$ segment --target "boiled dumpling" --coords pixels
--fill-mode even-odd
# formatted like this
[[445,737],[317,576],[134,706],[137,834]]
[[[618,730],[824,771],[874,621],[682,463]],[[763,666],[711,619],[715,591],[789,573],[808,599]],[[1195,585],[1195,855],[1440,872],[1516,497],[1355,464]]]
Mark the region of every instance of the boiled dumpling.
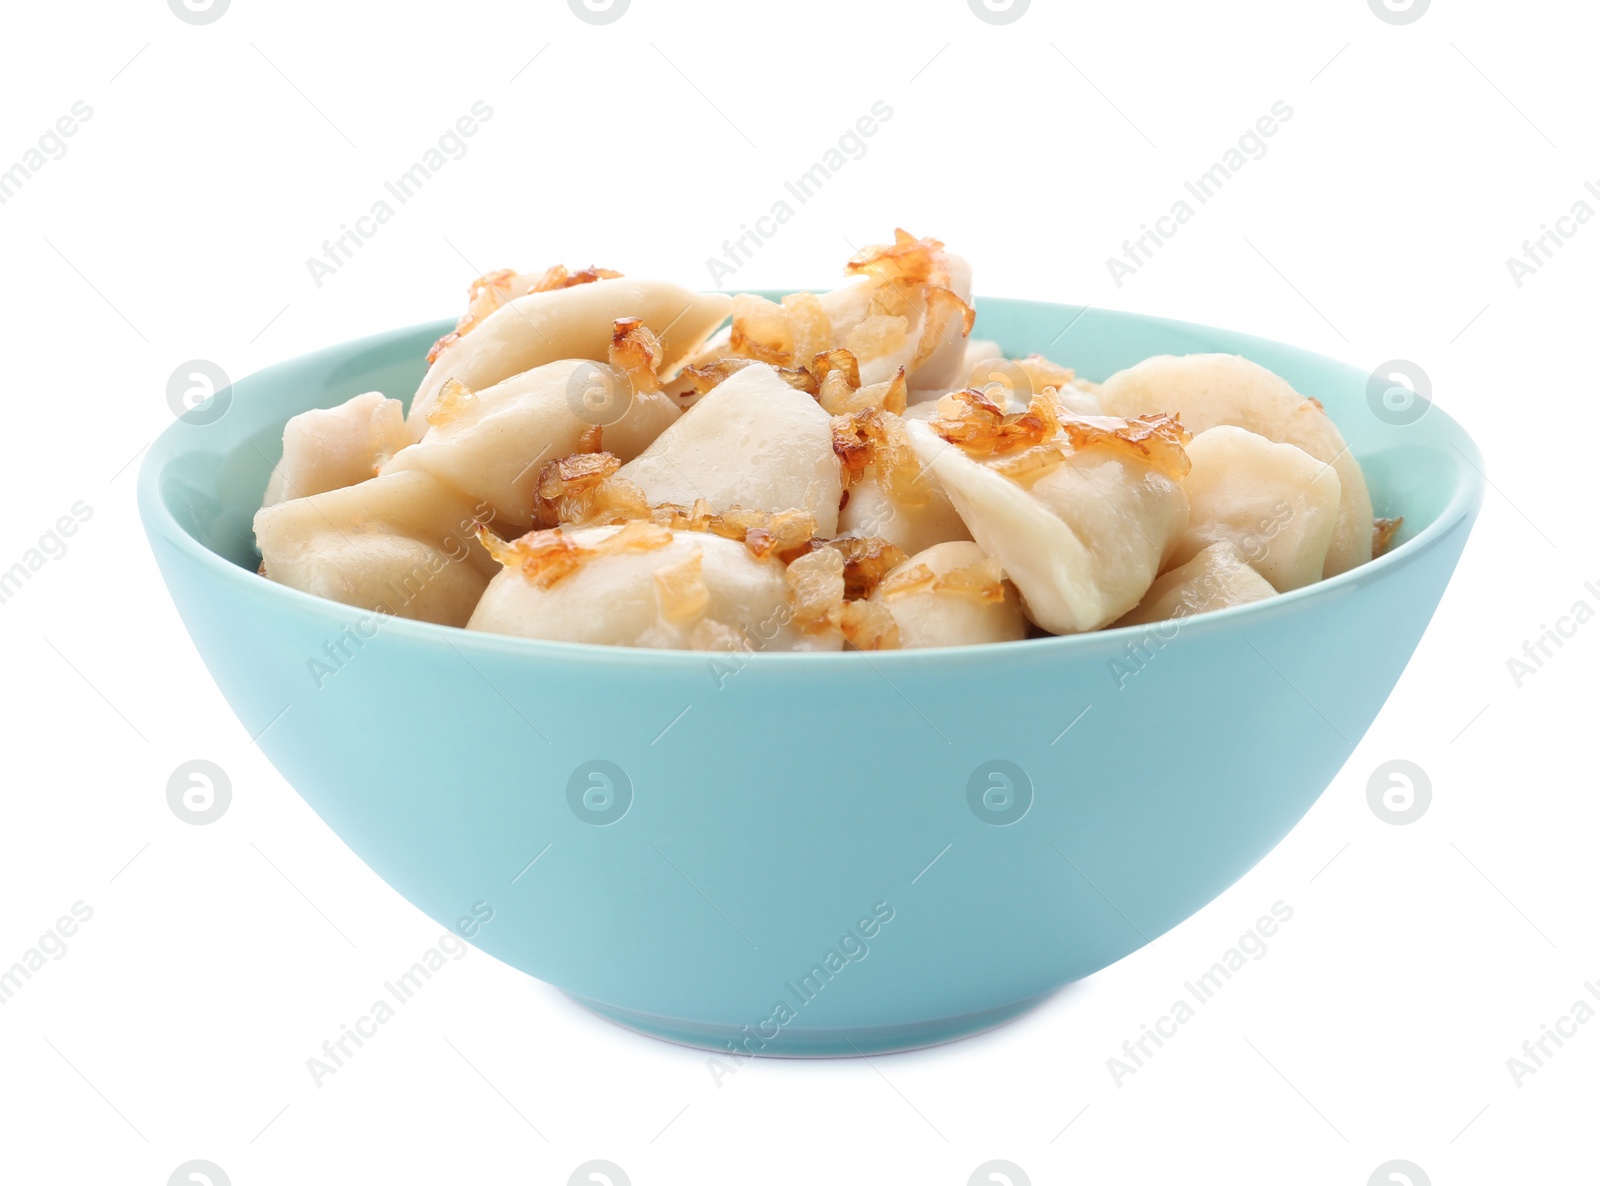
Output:
[[1231,542],[1221,541],[1206,547],[1186,563],[1159,576],[1136,608],[1112,625],[1120,627],[1186,618],[1193,615],[1266,599],[1275,595],[1276,591],[1249,563],[1243,553]]
[[500,520],[525,527],[535,523],[536,484],[545,465],[574,453],[599,447],[627,461],[640,453],[680,415],[672,400],[660,391],[653,365],[660,357],[653,337],[630,319],[623,319],[615,332],[610,365],[582,360],[562,360],[534,368],[475,393],[451,384],[429,415],[430,426],[420,441],[396,455],[383,472],[429,471],[474,498],[487,500]]
[[309,410],[290,419],[284,430],[282,457],[270,476],[263,506],[346,487],[373,477],[389,458],[410,443],[401,403],[375,391],[355,396],[334,408]]
[[475,538],[478,527],[489,521],[493,510],[425,472],[401,472],[372,478],[359,484],[263,508],[255,516],[254,527],[266,577],[308,593],[363,609],[452,626],[465,625],[496,566]]
[[1187,524],[1189,507],[1180,482],[1189,465],[1181,444],[1188,436],[1168,418],[1137,422],[1106,418],[1052,422],[1053,403],[1038,395],[1030,421],[1015,421],[1016,441],[1011,443],[997,409],[986,411],[971,399],[963,413],[960,394],[945,397],[946,415],[929,423],[907,422],[915,450],[943,487],[983,551],[996,558],[1020,592],[1029,619],[1054,634],[1099,629],[1137,605]]
[[427,418],[447,380],[453,379],[476,392],[545,363],[566,359],[606,360],[614,320],[636,317],[662,340],[662,369],[669,373],[694,352],[726,316],[732,303],[726,295],[697,293],[666,282],[620,277],[526,295],[499,306],[464,333],[439,349],[411,404],[408,421],[414,439],[420,439],[427,427]]
[[493,579],[467,624],[468,629],[550,640],[638,647],[704,650],[838,650],[842,645],[842,635],[828,626],[809,634],[795,621],[790,581],[784,565],[774,557],[759,559],[741,542],[702,532],[670,530],[644,520],[623,525],[538,531],[508,545],[490,540],[502,569]]
[[1100,387],[1100,399],[1106,414],[1128,417],[1146,413],[1176,414],[1190,432],[1201,432],[1223,424],[1245,428],[1272,441],[1293,445],[1334,469],[1341,485],[1340,510],[1321,575],[1330,577],[1372,559],[1373,509],[1363,473],[1340,433],[1319,402],[1299,395],[1286,380],[1253,362],[1236,355],[1153,356],[1108,378]]
[[1026,637],[1027,627],[1014,586],[1004,578],[1000,566],[971,541],[951,541],[925,549],[888,573],[869,597],[888,609],[897,625],[900,646],[907,649],[967,645],[1018,640]]
[[468,306],[453,330],[438,340],[430,351],[427,360],[430,366],[442,351],[468,333],[499,307],[522,296],[535,292],[551,291],[605,279],[621,277],[621,273],[601,268],[584,269],[574,273],[559,264],[541,273],[523,273],[510,269],[497,270],[479,277],[468,286]]
[[688,506],[703,498],[715,512],[737,507],[753,510],[802,510],[813,516],[821,536],[836,534],[842,487],[840,468],[834,452],[830,420],[814,398],[786,383],[769,365],[745,366],[717,385],[637,457],[621,467],[616,476],[638,485],[651,504],[670,503]]
[[1192,465],[1183,485],[1190,504],[1190,521],[1170,560],[1181,565],[1215,542],[1230,541],[1276,590],[1283,593],[1321,579],[1329,544],[1339,515],[1342,488],[1336,471],[1293,445],[1275,443],[1245,429],[1223,425],[1198,434],[1186,448]]

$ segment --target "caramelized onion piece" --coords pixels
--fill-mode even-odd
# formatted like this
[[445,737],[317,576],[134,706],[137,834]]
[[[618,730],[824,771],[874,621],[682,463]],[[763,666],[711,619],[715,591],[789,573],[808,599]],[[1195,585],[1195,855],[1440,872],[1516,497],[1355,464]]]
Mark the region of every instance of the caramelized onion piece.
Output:
[[838,627],[846,639],[859,650],[888,650],[900,648],[900,634],[898,625],[888,607],[878,602],[860,600],[843,603],[838,612]]
[[703,575],[703,554],[697,550],[680,563],[660,569],[652,574],[656,590],[658,608],[664,620],[675,625],[682,625],[693,621],[704,614],[710,602],[710,592]]
[[1392,518],[1375,518],[1373,532],[1373,556],[1376,557],[1388,552],[1404,522],[1404,516],[1397,516]]
[[559,264],[550,268],[528,289],[528,293],[542,292],[572,287],[602,279],[620,278],[623,273],[609,269],[592,267],[573,272]]
[[433,427],[440,427],[453,421],[478,399],[476,395],[462,383],[452,378],[445,381],[436,402],[427,412],[425,418],[428,424]]
[[803,510],[765,511],[734,507],[716,513],[703,498],[690,507],[670,503],[650,504],[637,484],[615,476],[622,463],[608,452],[574,454],[549,463],[541,470],[536,487],[540,523],[549,527],[600,526],[639,521],[670,530],[703,532],[742,542],[756,559],[775,558],[785,563],[810,550],[818,526],[813,516]]
[[[751,365],[757,365],[757,359],[728,356],[700,365],[692,365],[684,368],[682,375],[690,384],[696,395],[704,395],[737,372]],[[815,396],[818,390],[817,380],[810,371],[804,368],[795,369],[778,367],[775,370],[779,377],[796,389]]]
[[795,627],[806,633],[819,633],[836,626],[845,593],[844,569],[845,563],[843,555],[834,549],[823,548],[804,554],[787,567],[785,575]]
[[649,518],[649,508],[642,492],[632,483],[613,476],[623,463],[609,451],[572,454],[546,464],[541,471],[535,488],[538,522],[545,526],[592,526],[627,520]]
[[1184,448],[1193,438],[1174,415],[1153,414],[1130,419],[1101,416],[1064,418],[1060,426],[1075,450],[1104,447],[1130,452],[1174,478],[1185,477],[1192,466]]
[[1057,469],[1065,462],[1067,455],[1058,441],[1034,446],[991,462],[991,468],[1018,483],[1027,486]]
[[1027,379],[1033,392],[1042,392],[1046,387],[1057,388],[1077,384],[1075,372],[1070,368],[1062,366],[1035,352],[1021,359],[1014,360],[1013,364]]
[[731,354],[779,367],[792,365],[795,357],[795,340],[788,311],[782,306],[752,294],[740,294],[734,298],[729,342],[728,347]]
[[704,500],[697,500],[696,504],[688,509],[672,504],[661,504],[651,509],[650,514],[653,522],[672,529],[704,532],[743,542],[755,558],[764,559],[771,556],[784,563],[809,550],[816,530],[816,521],[808,512],[796,510],[771,512],[734,507],[717,514]]
[[915,592],[942,593],[970,598],[981,603],[999,603],[1005,599],[1004,573],[999,561],[987,556],[981,561],[937,574],[924,563],[907,567],[882,584],[882,593],[885,598],[893,598]]
[[626,523],[617,531],[592,547],[580,546],[560,528],[532,531],[513,542],[506,542],[484,527],[478,527],[477,538],[494,559],[507,568],[519,571],[525,580],[541,589],[548,589],[579,570],[589,560],[605,556],[651,551],[666,547],[672,540],[671,532],[650,522],[635,520]]
[[854,414],[833,416],[830,421],[834,451],[841,464],[846,492],[861,479],[867,468],[873,464],[875,449],[874,433],[876,429],[873,410],[869,409]]
[[469,332],[499,305],[512,298],[512,290],[517,273],[511,269],[501,269],[476,278],[468,287],[468,308],[459,319],[454,330],[440,337],[429,350],[426,361],[430,366],[444,349]]
[[891,570],[904,563],[908,558],[903,550],[886,540],[876,537],[846,536],[827,541],[826,546],[839,552],[844,558],[844,599],[854,601],[868,597]]
[[1054,398],[1042,392],[1034,395],[1026,411],[1008,415],[1002,406],[984,391],[969,388],[943,396],[936,405],[936,414],[928,425],[941,438],[960,447],[969,457],[982,458],[1034,447],[1056,436],[1062,427]]
[[849,588],[848,563],[843,552],[833,547],[823,547],[796,558],[786,569],[794,625],[804,633],[815,634],[837,629],[853,645],[864,650],[898,649],[899,631],[891,613],[881,604],[861,599],[847,600]]
[[889,496],[904,507],[920,507],[928,502],[930,490],[902,419],[875,406],[848,415],[835,417],[832,422],[835,454],[839,457],[844,474],[846,489],[860,480],[867,466],[874,467],[878,482]]
[[860,372],[856,356],[847,349],[838,348],[815,354],[809,368],[818,383],[817,395],[820,405],[831,415],[838,415],[857,410],[851,403],[860,387]]
[[[906,368],[902,365],[889,380],[865,386],[850,382],[850,372],[834,369],[820,384],[818,400],[830,415],[846,415],[878,407],[899,415],[905,411],[907,400]],[[841,350],[833,353],[846,355],[854,364],[854,356],[847,351]]]
[[791,359],[811,359],[828,348],[832,330],[830,320],[817,295],[809,292],[796,292],[783,297],[782,306],[788,317],[791,341]]
[[636,394],[660,393],[661,387],[658,372],[663,356],[660,342],[639,317],[628,317],[614,320],[612,340],[609,350],[609,361],[612,368],[627,378]]
[[850,390],[859,389],[861,382],[857,357],[847,349],[837,348],[815,353],[808,368],[818,381],[819,386],[826,385],[831,376],[837,375]]
[[916,239],[902,228],[895,228],[895,243],[888,245],[873,245],[859,251],[846,265],[846,274],[868,275],[878,279],[913,285],[948,281],[949,277],[945,266],[942,241],[931,238]]

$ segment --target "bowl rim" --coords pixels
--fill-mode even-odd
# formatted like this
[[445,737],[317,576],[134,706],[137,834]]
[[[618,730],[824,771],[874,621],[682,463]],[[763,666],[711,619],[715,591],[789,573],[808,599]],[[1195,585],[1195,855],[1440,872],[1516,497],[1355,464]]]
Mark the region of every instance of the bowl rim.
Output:
[[[164,541],[222,583],[281,600],[285,610],[348,625],[376,617],[383,631],[414,642],[489,655],[665,668],[696,667],[722,659],[742,670],[746,665],[839,668],[860,656],[873,668],[885,663],[896,669],[980,658],[1063,658],[1108,647],[1120,650],[1127,640],[1157,632],[1168,622],[1157,622],[1039,638],[935,648],[876,651],[702,651],[546,640],[485,632],[396,617],[354,607],[267,580],[210,549],[181,526],[161,495],[162,475],[180,458],[206,451],[203,438],[185,439],[199,427],[178,419],[158,434],[140,465],[136,496],[141,520],[149,542]],[[1470,523],[1481,505],[1487,480],[1480,451],[1467,430],[1430,400],[1425,414],[1457,455],[1454,486],[1445,504],[1426,527],[1380,556],[1338,575],[1263,600],[1181,618],[1173,633],[1204,634],[1310,607],[1417,562],[1440,545],[1463,521]],[[1125,311],[1018,298],[973,296],[974,306],[999,304],[1040,307],[1081,314],[1092,310],[1179,333],[1225,335],[1241,354],[1251,348],[1290,349],[1314,362],[1352,370],[1349,363],[1287,343],[1210,325]],[[246,381],[288,365],[375,348],[400,338],[437,334],[454,323],[451,318],[393,329],[335,344],[270,365],[245,377]]]

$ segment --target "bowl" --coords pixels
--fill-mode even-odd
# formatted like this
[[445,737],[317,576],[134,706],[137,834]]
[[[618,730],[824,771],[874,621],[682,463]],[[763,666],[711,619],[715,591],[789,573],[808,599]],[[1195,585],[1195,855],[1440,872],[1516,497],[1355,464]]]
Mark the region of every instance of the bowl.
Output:
[[1283,596],[1170,624],[986,646],[908,652],[726,655],[597,647],[494,636],[367,614],[259,578],[251,526],[289,416],[376,388],[400,397],[414,391],[442,322],[378,335],[277,365],[238,382],[171,426],[151,448],[138,479],[141,515],[162,574],[197,649],[246,730],[292,786],[364,863],[422,911],[491,954],[629,1028],[694,1046],[764,1055],[854,1055],[929,1045],[995,1026],[1148,943],[1211,901],[1272,850],[1328,785],[1383,705],[1438,604],[1482,501],[1481,459],[1464,430],[1425,400],[1398,408],[1356,368],[1285,345],[1217,329],[1097,309],[979,298],[976,335],[997,340],[1010,356],[1039,350],[1097,379],[1155,352],[1237,351],[1322,401],[1365,468],[1379,516],[1405,515],[1397,546],[1368,565]]

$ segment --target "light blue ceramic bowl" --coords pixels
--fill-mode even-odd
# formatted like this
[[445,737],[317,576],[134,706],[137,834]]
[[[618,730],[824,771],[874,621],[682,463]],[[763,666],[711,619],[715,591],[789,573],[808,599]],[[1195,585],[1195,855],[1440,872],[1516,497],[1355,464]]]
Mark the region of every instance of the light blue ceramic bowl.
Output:
[[936,1043],[996,1025],[1147,943],[1207,904],[1276,846],[1329,783],[1382,706],[1435,610],[1481,504],[1481,463],[1471,439],[1437,407],[1397,413],[1369,394],[1366,372],[1284,345],[1196,325],[1041,303],[980,299],[977,332],[1016,354],[1041,350],[1097,379],[1156,352],[1238,351],[1324,402],[1366,470],[1379,515],[1405,515],[1400,545],[1370,565],[1282,597],[1168,626],[939,651],[722,657],[517,640],[371,616],[260,579],[250,527],[289,416],[373,389],[408,396],[444,323],[387,333],[275,366],[234,385],[213,423],[176,422],[151,449],[140,475],[140,510],[162,573],[200,653],[243,724],[285,777],[369,867],[444,926],[494,909],[476,945],[622,1024],[683,1043],[782,1056],[868,1053]]

